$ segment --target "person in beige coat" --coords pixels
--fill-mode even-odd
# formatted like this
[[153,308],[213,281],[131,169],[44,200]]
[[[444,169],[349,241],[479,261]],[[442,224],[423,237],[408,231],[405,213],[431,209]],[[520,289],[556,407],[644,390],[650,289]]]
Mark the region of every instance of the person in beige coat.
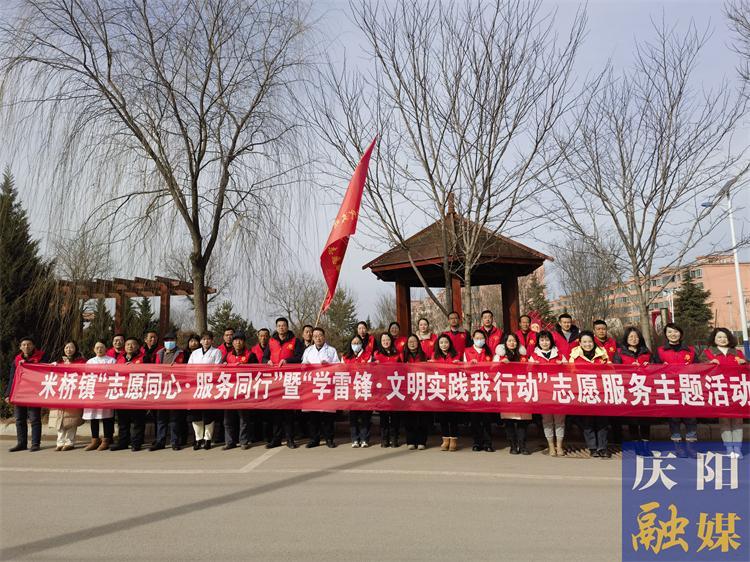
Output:
[[[57,436],[56,451],[67,451],[75,448],[75,439],[78,426],[83,423],[83,409],[60,409],[52,410],[50,414],[50,423],[52,424],[54,419],[54,426],[57,431]],[[59,362],[54,362],[53,364],[61,363],[66,364],[85,363],[86,361],[79,351],[78,346],[75,341],[69,341],[64,344],[63,354]]]

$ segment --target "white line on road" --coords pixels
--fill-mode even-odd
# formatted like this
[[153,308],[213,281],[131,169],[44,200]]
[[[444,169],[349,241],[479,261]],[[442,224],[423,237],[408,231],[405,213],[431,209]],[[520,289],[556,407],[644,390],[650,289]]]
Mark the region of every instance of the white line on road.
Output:
[[276,454],[282,450],[280,447],[268,450],[257,458],[251,461],[246,465],[239,470],[239,473],[249,473],[269,459]]

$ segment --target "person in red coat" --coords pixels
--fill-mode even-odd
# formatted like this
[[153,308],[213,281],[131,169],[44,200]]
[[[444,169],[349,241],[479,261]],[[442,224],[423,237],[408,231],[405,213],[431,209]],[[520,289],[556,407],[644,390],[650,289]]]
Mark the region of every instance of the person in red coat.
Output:
[[[381,447],[399,447],[400,412],[390,411],[379,411],[381,438]],[[385,332],[381,334],[376,343],[373,361],[379,363],[396,363],[402,361],[402,356],[396,349],[392,338],[389,333]]]
[[531,330],[531,319],[529,315],[522,315],[519,319],[519,328],[515,333],[522,347],[525,348],[527,356],[529,356],[533,353],[537,340],[537,332]]
[[[454,338],[463,343],[463,338],[455,332],[452,325],[450,330],[440,335],[437,340],[432,358],[428,361],[443,364],[448,364],[453,365],[461,363],[461,359],[464,355],[458,353],[454,346]],[[442,440],[440,451],[458,451],[459,426],[460,416],[459,412],[443,411],[438,412],[438,420],[441,426]],[[468,333],[464,331],[468,338]],[[458,319],[457,313],[454,313]]]
[[[709,337],[709,347],[704,350],[702,356],[703,362],[726,366],[744,365],[747,361],[743,353],[738,347],[737,339],[731,331],[726,328],[718,327],[713,330]],[[719,418],[721,437],[728,454],[733,457],[743,458],[741,449],[743,440],[743,418]]]
[[[349,410],[349,418],[350,432],[352,444],[352,448],[368,448],[369,444],[371,425],[372,411],[360,410]],[[355,369],[359,366],[370,362],[372,358],[371,354],[365,350],[361,337],[357,334],[352,337],[349,341],[346,349],[342,355],[343,362],[352,366],[351,376],[353,377]]]
[[[563,443],[565,432],[565,414],[542,414],[542,423],[545,436],[548,442],[548,453],[550,457],[565,456],[565,451]],[[567,362],[566,358],[559,355],[552,333],[546,330],[542,330],[537,335],[537,341],[533,353],[528,355],[528,362],[546,365],[562,364]]]
[[401,327],[399,323],[394,321],[390,323],[388,330],[394,342],[394,344],[399,353],[403,353],[404,349],[406,345],[407,337],[400,334]]
[[113,358],[117,360],[121,356],[125,353],[124,349],[126,338],[124,334],[119,333],[114,335],[112,341],[112,345],[107,351],[106,355]]
[[451,340],[454,349],[458,357],[462,358],[466,348],[472,345],[470,333],[461,327],[461,321],[459,315],[455,310],[448,315],[449,328],[443,334],[447,335]]
[[[644,340],[642,334],[636,326],[630,326],[625,328],[621,342],[616,352],[612,358],[612,363],[636,367],[648,365],[651,361],[652,355]],[[628,418],[630,439],[635,442],[635,451],[642,456],[650,455],[648,444],[650,436],[651,419],[646,417],[641,418],[634,417]]]
[[[473,443],[472,450],[476,452],[484,451],[491,452],[495,451],[492,444],[491,423],[497,418],[493,414],[481,412],[472,412],[470,415],[470,422],[473,435]],[[464,362],[471,365],[483,363],[491,362],[493,356],[491,351],[487,344],[486,335],[486,331],[480,328],[478,328],[473,331],[472,338],[473,344],[464,351]]]
[[142,363],[153,364],[158,362],[158,353],[163,347],[159,345],[158,334],[155,330],[149,330],[145,331],[143,344],[141,348]]
[[373,355],[375,349],[376,343],[376,338],[369,333],[369,328],[367,322],[363,321],[359,321],[356,327],[357,334],[361,339],[364,350],[371,356]]
[[558,322],[555,327],[555,331],[553,334],[558,352],[569,359],[572,349],[578,346],[578,341],[579,331],[578,327],[573,324],[572,318],[569,313],[564,313],[558,316]]
[[233,346],[233,340],[235,332],[234,327],[226,326],[223,332],[222,339],[222,343],[216,347],[221,351],[223,361],[226,361],[226,357],[228,353],[232,350]]
[[[118,423],[118,442],[109,450],[114,451],[124,450],[131,447],[134,452],[141,450],[143,443],[145,432],[146,410],[128,410],[120,409],[116,411]],[[140,364],[144,363],[144,358],[140,350],[141,346],[138,338],[132,337],[128,337],[125,343],[125,351],[124,355],[117,359],[117,364]],[[131,427],[132,429],[132,443],[131,440]]]
[[[425,411],[400,412],[400,417],[404,420],[406,431],[406,442],[408,450],[425,450],[429,432],[433,419],[433,413]],[[403,352],[402,359],[403,363],[417,363],[426,362],[427,358],[422,349],[420,340],[416,334],[410,334],[407,339],[406,347]]]
[[[16,429],[17,444],[8,451],[15,452],[28,449],[28,422],[31,423],[32,432],[30,452],[40,451],[42,429],[41,428],[41,408],[14,405],[14,413]],[[5,390],[5,398],[9,399],[15,374],[18,368],[25,363],[44,363],[48,360],[44,352],[36,347],[33,337],[21,337],[19,344],[19,352],[15,357],[11,367],[9,380]]]
[[604,320],[599,319],[594,321],[593,325],[593,329],[595,337],[595,341],[596,345],[602,348],[607,352],[609,360],[611,361],[617,351],[617,344],[615,339],[608,335],[608,326]]
[[[652,359],[652,363],[684,365],[698,363],[697,353],[694,347],[683,342],[683,329],[675,323],[666,323],[664,328],[665,344],[657,348]],[[669,423],[671,438],[679,457],[686,458],[692,451],[692,444],[697,441],[697,418],[670,418]],[[686,451],[682,444],[683,440],[681,426],[684,422],[685,428],[685,435],[684,440],[687,447],[691,451]]]
[[418,330],[417,335],[420,341],[420,344],[426,357],[431,357],[434,352],[434,345],[438,336],[431,332],[429,321],[425,318],[420,318],[418,321]]
[[494,325],[494,313],[490,310],[484,310],[481,314],[481,324],[479,328],[484,334],[486,344],[490,350],[495,350],[496,348],[501,342],[503,338],[503,331]]
[[251,348],[251,352],[255,355],[259,362],[261,362],[266,353],[271,334],[269,328],[261,328],[257,333],[258,343]]
[[[222,450],[230,450],[235,448],[239,445],[244,450],[250,449],[250,431],[252,411],[247,409],[240,410],[234,409],[224,409],[225,445]],[[225,359],[227,366],[236,368],[240,366],[259,363],[258,357],[246,346],[246,338],[244,332],[239,331],[234,333],[232,343],[232,349],[226,354]]]

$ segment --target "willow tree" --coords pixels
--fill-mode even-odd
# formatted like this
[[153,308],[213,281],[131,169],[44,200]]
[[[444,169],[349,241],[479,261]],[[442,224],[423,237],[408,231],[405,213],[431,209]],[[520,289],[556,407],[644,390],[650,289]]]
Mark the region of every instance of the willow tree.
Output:
[[157,243],[184,239],[189,246],[190,272],[195,292],[196,328],[207,328],[206,270],[218,246],[250,244],[259,233],[276,230],[269,225],[277,203],[288,197],[285,188],[291,163],[286,157],[294,152],[295,122],[289,110],[297,70],[303,61],[301,43],[305,34],[304,15],[295,0],[37,0],[23,0],[0,27],[0,63],[5,120],[21,130],[36,122],[45,129],[37,136],[43,139],[39,164],[67,172],[67,181],[57,183],[66,200],[97,211],[94,221],[104,223],[121,239],[131,239],[133,248],[143,252],[150,239]]

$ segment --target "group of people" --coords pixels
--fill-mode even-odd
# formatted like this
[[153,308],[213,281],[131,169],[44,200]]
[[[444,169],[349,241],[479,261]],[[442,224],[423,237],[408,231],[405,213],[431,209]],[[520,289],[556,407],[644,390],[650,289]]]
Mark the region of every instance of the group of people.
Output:
[[[138,338],[115,334],[110,347],[101,340],[94,345],[92,358],[86,360],[74,341],[66,342],[60,356],[47,357],[30,336],[23,339],[11,370],[11,383],[16,368],[23,363],[218,364],[234,365],[260,363],[276,366],[287,364],[382,363],[430,362],[448,364],[473,364],[493,362],[600,364],[611,363],[638,366],[654,363],[679,364],[707,362],[730,366],[747,362],[731,330],[715,327],[703,352],[683,341],[683,329],[671,322],[664,327],[665,343],[651,352],[638,328],[627,326],[619,343],[609,335],[606,322],[597,319],[590,330],[579,330],[568,313],[561,314],[553,331],[532,329],[529,315],[520,316],[518,331],[505,333],[495,325],[493,312],[487,309],[481,313],[481,325],[471,332],[462,328],[458,312],[449,314],[447,330],[434,334],[427,319],[418,319],[417,332],[402,336],[400,324],[392,322],[382,334],[372,335],[366,322],[359,322],[342,355],[327,342],[324,328],[305,325],[299,338],[290,329],[286,318],[277,318],[273,334],[266,327],[257,332],[258,343],[250,347],[244,334],[227,326],[217,347],[211,332],[190,336],[185,350],[178,347],[175,333],[167,333],[160,344],[157,331],[149,330],[141,343]],[[210,449],[215,442],[225,442],[224,449],[249,448],[253,442],[265,440],[267,449],[281,446],[285,439],[288,448],[297,448],[296,435],[302,433],[309,437],[306,447],[335,446],[334,435],[335,411],[234,410],[154,410],[155,439],[149,450],[165,449],[168,438],[172,449],[179,450],[187,443],[187,422],[192,423],[194,449]],[[57,451],[73,450],[77,426],[89,419],[92,439],[84,450],[139,450],[143,447],[147,414],[145,410],[67,409],[50,412],[58,430]],[[638,442],[641,454],[647,454],[652,418],[610,418],[602,416],[574,416],[572,421],[580,427],[591,458],[609,458],[608,438],[610,430],[619,439],[623,423],[628,424],[631,440]],[[498,416],[505,428],[510,454],[530,455],[526,440],[528,425],[535,419],[541,423],[551,457],[565,456],[566,415],[558,414],[537,415],[502,411]],[[402,423],[408,449],[424,450],[435,419],[433,412],[405,412],[383,411],[379,413],[380,447],[399,447]],[[459,426],[468,420],[473,438],[472,450],[493,452],[492,424],[498,421],[497,414],[446,412],[436,413],[442,436],[441,451],[458,451]],[[41,409],[14,405],[18,443],[10,451],[26,450],[28,446],[28,421],[32,426],[31,451],[38,451],[41,443]],[[669,418],[670,433],[678,454],[685,457],[698,437],[696,418]],[[352,448],[370,447],[372,411],[350,411],[349,420]],[[741,456],[742,419],[720,418],[721,437],[729,454]],[[116,419],[118,427],[117,441],[113,440]]]

